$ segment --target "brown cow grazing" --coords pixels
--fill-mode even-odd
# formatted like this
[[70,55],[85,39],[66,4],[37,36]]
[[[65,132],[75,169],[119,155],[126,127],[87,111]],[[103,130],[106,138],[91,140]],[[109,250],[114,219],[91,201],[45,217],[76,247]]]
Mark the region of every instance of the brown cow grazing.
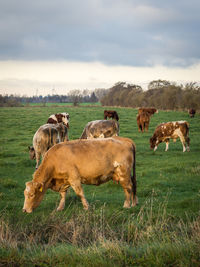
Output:
[[119,125],[117,121],[113,120],[98,120],[94,121],[88,122],[84,129],[80,138],[81,139],[102,138],[105,138],[114,136],[118,136],[119,132]]
[[192,108],[191,109],[190,108],[188,112],[190,116],[192,118],[195,116],[196,112],[196,110]]
[[44,155],[48,149],[59,142],[68,141],[68,130],[66,126],[62,123],[57,123],[59,124],[47,124],[43,125],[38,129],[34,135],[33,140],[33,146],[29,147],[29,151],[30,159],[36,159],[36,169],[38,168],[41,155],[43,159]]
[[58,114],[53,114],[48,118],[47,123],[55,124],[60,123],[64,123],[69,129],[69,121],[70,117],[68,113],[56,113]]
[[185,152],[186,150],[185,144],[187,147],[187,151],[189,151],[190,150],[189,148],[190,140],[188,136],[189,134],[189,123],[186,121],[174,121],[176,122],[171,122],[163,123],[157,126],[153,135],[150,139],[150,145],[151,149],[154,149],[154,151],[156,150],[158,146],[161,142],[165,142],[166,143],[166,147],[165,151],[167,151],[169,146],[169,143],[170,139],[173,139],[174,143],[178,137],[180,138],[183,148],[183,152]]
[[104,120],[108,119],[106,118],[111,118],[117,120],[118,122],[119,118],[119,117],[116,111],[112,110],[104,110]]
[[147,133],[150,121],[150,114],[147,112],[143,112],[137,115],[137,121],[138,129],[139,133],[140,131],[144,132],[144,129]]
[[[49,188],[54,191],[59,192],[61,197],[59,205],[57,209],[59,211],[64,209],[65,203],[66,192],[69,187],[72,187],[75,192],[81,199],[84,209],[88,209],[89,206],[84,194],[81,184],[94,185],[99,185],[112,179],[120,182],[125,194],[124,208],[130,208],[132,200],[132,206],[135,206],[138,202],[136,194],[135,154],[135,145],[131,139],[119,137],[111,137],[113,138],[108,138],[85,140],[76,140],[58,144],[52,147],[46,154],[40,166],[35,172],[33,176],[33,180],[26,183],[26,187],[24,192],[25,198],[23,209],[24,212],[31,213],[34,209],[38,207],[43,198],[45,193]],[[133,168],[133,176],[130,174]]]
[[154,113],[158,113],[158,110],[155,108],[139,108],[138,110],[138,114],[140,114],[144,112],[148,112],[150,115],[150,116],[154,114]]

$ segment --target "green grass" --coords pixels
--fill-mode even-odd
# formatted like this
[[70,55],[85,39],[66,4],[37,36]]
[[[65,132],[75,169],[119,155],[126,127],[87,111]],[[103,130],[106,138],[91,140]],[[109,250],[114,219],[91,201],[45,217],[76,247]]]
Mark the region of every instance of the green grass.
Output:
[[[22,210],[24,199],[23,192],[27,181],[31,180],[35,166],[35,162],[29,159],[28,146],[32,144],[32,139],[35,132],[41,125],[45,124],[49,115],[60,112],[68,112],[70,116],[70,122],[69,139],[79,138],[87,121],[102,119],[104,107],[62,106],[33,107],[29,106],[20,108],[0,108],[0,246],[0,266],[199,266],[200,258],[200,186],[199,182],[200,174],[200,114],[191,119],[186,112],[162,111],[152,116],[148,133],[138,133],[136,121],[137,110],[129,108],[116,108],[120,118],[120,135],[133,139],[136,145],[136,171],[137,175],[139,206],[129,209],[123,209],[124,194],[122,188],[117,184],[111,181],[98,187],[92,186],[84,186],[85,195],[90,205],[90,211],[84,211],[81,202],[71,188],[68,194],[64,212],[55,212],[59,200],[59,195],[49,190],[41,204],[32,214],[23,214]],[[160,144],[156,152],[150,150],[149,139],[158,123],[176,120],[188,120],[190,127],[191,151],[183,153],[180,141],[170,142],[169,151],[165,152],[165,144]]]
[[[61,107],[70,106],[74,106],[74,104],[72,103],[58,103],[49,102],[45,103],[22,103],[23,106],[28,107],[28,106],[33,107]],[[86,102],[82,103],[78,103],[78,106],[99,106],[102,104],[99,102],[92,103],[90,102]]]

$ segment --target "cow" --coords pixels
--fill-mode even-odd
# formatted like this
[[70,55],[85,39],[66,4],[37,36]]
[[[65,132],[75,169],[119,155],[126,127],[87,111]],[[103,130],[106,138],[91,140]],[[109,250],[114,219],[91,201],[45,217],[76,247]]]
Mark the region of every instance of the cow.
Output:
[[142,107],[144,108],[139,108],[138,110],[138,114],[140,114],[144,112],[148,112],[150,115],[150,116],[154,114],[154,113],[158,113],[158,110],[155,108],[146,108]]
[[150,121],[150,114],[147,112],[143,112],[137,115],[137,121],[138,129],[139,133],[140,131],[144,132],[144,129],[147,133]]
[[41,155],[43,158],[47,150],[54,145],[60,142],[67,141],[69,140],[68,135],[68,131],[67,126],[62,123],[57,123],[59,124],[45,124],[39,127],[39,128],[36,132],[33,137],[33,146],[29,146],[29,153],[30,159],[36,159],[36,169],[38,168]]
[[[183,152],[185,152],[187,146],[187,151],[189,151],[190,138],[188,137],[189,133],[189,123],[186,121],[176,121],[174,122],[161,123],[161,124],[157,126],[153,135],[150,139],[150,147],[152,150],[153,148],[155,152],[158,146],[161,142],[165,142],[166,143],[166,147],[165,151],[167,151],[169,146],[169,143],[170,139],[173,139],[174,143],[178,137],[180,138],[183,148]],[[186,148],[185,146],[186,144]]]
[[104,120],[108,119],[106,118],[111,118],[117,120],[118,122],[119,118],[119,117],[116,111],[112,110],[104,110]]
[[80,138],[81,139],[100,138],[106,138],[114,136],[118,136],[119,132],[119,125],[117,121],[113,120],[94,120],[96,121],[91,121],[87,123],[84,129]]
[[[34,209],[38,207],[42,200],[46,191],[49,189],[60,193],[60,202],[57,208],[57,212],[63,210],[65,206],[65,201],[67,189],[71,187],[80,198],[82,202],[83,208],[87,210],[89,206],[84,194],[81,184],[93,185],[97,186],[112,179],[120,183],[124,191],[125,195],[124,208],[129,208],[135,206],[138,202],[136,192],[135,153],[135,145],[132,139],[120,137],[113,137],[109,138],[82,140],[80,139],[58,144],[48,150],[39,168],[34,172],[32,181],[27,182],[24,192],[25,199],[23,208],[23,212],[31,213]],[[133,170],[133,175],[130,174]]]
[[195,116],[196,112],[196,110],[192,108],[191,109],[190,108],[188,112],[190,116],[192,118]]
[[70,118],[69,113],[58,113],[50,115],[47,121],[47,123],[53,124],[62,123],[64,123],[69,129],[69,120]]

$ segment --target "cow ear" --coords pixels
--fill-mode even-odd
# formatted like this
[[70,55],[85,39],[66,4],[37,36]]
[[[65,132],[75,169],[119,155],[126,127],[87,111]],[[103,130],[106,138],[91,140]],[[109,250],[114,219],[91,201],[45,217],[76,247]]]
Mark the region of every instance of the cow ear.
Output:
[[40,193],[41,192],[43,191],[43,187],[42,185],[39,189]]
[[41,192],[43,192],[43,188],[44,186],[43,185],[45,184],[41,183],[38,183],[38,190]]
[[43,183],[38,182],[34,182],[34,185],[35,189],[41,192],[43,192]]

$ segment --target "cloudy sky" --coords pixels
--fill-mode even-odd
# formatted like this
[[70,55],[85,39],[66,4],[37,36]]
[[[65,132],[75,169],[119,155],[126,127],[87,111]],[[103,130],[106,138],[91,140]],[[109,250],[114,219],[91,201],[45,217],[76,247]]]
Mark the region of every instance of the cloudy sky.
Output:
[[108,88],[118,81],[123,81],[140,85],[145,89],[150,81],[158,79],[163,79],[179,83],[200,81],[200,51],[199,47],[200,41],[200,0],[169,0],[165,1],[157,0],[36,0],[0,0],[0,94],[6,94],[35,95],[36,93],[45,95],[53,93],[66,94],[69,89],[83,89]]

